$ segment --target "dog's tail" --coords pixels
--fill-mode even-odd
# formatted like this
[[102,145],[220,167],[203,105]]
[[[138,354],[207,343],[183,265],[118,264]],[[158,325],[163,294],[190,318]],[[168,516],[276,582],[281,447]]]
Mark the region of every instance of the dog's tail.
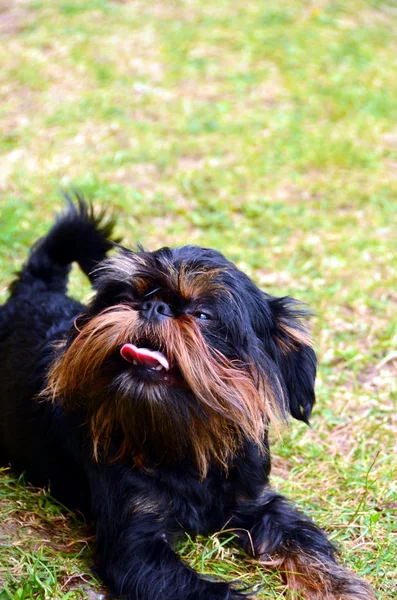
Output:
[[74,200],[70,194],[64,194],[67,204],[67,208],[65,212],[58,216],[55,223],[47,235],[37,241],[33,247],[29,257],[10,288],[12,295],[25,291],[32,293],[45,290],[65,293],[71,264],[76,261],[93,284],[92,272],[95,266],[104,259],[112,246],[118,241],[113,237],[114,221],[108,217],[104,211],[94,214],[93,205],[89,204],[79,192],[74,192]]

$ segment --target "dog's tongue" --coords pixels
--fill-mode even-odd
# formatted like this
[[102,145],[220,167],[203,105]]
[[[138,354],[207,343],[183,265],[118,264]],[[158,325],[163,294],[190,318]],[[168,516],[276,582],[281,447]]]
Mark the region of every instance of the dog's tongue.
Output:
[[150,368],[154,368],[161,366],[168,371],[169,369],[169,363],[166,357],[160,351],[153,351],[146,348],[139,348],[132,344],[127,343],[123,345],[120,351],[121,356],[127,361],[132,363],[135,361]]

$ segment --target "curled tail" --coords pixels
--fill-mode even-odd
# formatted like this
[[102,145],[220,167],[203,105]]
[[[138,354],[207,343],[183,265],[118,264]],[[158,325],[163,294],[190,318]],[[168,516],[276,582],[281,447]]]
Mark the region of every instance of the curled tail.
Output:
[[55,223],[47,235],[37,241],[32,248],[28,259],[12,284],[10,290],[13,295],[23,292],[51,291],[64,293],[66,290],[69,272],[73,262],[77,262],[82,270],[93,284],[91,273],[95,266],[106,257],[107,253],[117,240],[112,237],[114,226],[114,221],[105,215],[104,210],[95,215],[92,205],[86,202],[84,198],[80,193],[76,192],[73,199],[69,194],[65,194],[67,205],[66,211],[58,216]]

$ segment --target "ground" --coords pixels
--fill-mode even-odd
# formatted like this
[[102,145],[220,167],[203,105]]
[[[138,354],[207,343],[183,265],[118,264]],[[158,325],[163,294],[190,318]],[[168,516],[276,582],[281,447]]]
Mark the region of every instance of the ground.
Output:
[[[273,484],[313,517],[341,549],[341,560],[374,585],[381,600],[396,598],[397,473],[395,464],[397,363],[396,339],[397,51],[397,11],[395,0],[317,0],[244,0],[80,1],[0,0],[0,299],[6,299],[8,281],[21,264],[31,243],[47,230],[54,214],[61,206],[60,189],[76,186],[100,204],[111,205],[127,245],[143,242],[148,248],[192,242],[220,249],[270,294],[295,296],[308,304],[315,313],[313,335],[320,362],[316,405],[310,429],[296,422],[273,445]],[[90,530],[52,501],[45,491],[25,488],[6,469],[0,477],[0,599],[94,598],[101,590],[90,570],[93,542]],[[256,598],[288,598],[280,579],[237,552],[229,535],[186,541],[178,551],[198,571],[265,587]],[[71,293],[86,300],[90,291],[82,276],[74,271]]]

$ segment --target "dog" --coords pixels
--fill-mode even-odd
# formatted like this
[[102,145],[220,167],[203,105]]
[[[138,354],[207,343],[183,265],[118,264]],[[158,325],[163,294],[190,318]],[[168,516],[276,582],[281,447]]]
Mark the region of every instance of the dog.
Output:
[[[128,600],[239,600],[248,594],[240,587],[199,575],[182,561],[172,548],[183,535],[209,534],[225,529],[234,531],[239,545],[269,568],[279,568],[289,588],[307,600],[375,600],[372,589],[336,562],[336,551],[322,530],[270,486],[269,426],[291,417],[308,423],[315,400],[316,359],[305,324],[308,315],[300,303],[288,297],[273,297],[261,291],[248,277],[218,251],[194,246],[130,251],[113,238],[114,222],[104,211],[98,215],[80,194],[67,198],[68,205],[47,235],[33,246],[29,258],[11,285],[9,299],[0,309],[0,461],[25,474],[30,483],[50,487],[53,497],[93,519],[96,531],[96,571],[114,596]],[[92,284],[95,295],[87,307],[65,294],[71,263],[77,262]]]

